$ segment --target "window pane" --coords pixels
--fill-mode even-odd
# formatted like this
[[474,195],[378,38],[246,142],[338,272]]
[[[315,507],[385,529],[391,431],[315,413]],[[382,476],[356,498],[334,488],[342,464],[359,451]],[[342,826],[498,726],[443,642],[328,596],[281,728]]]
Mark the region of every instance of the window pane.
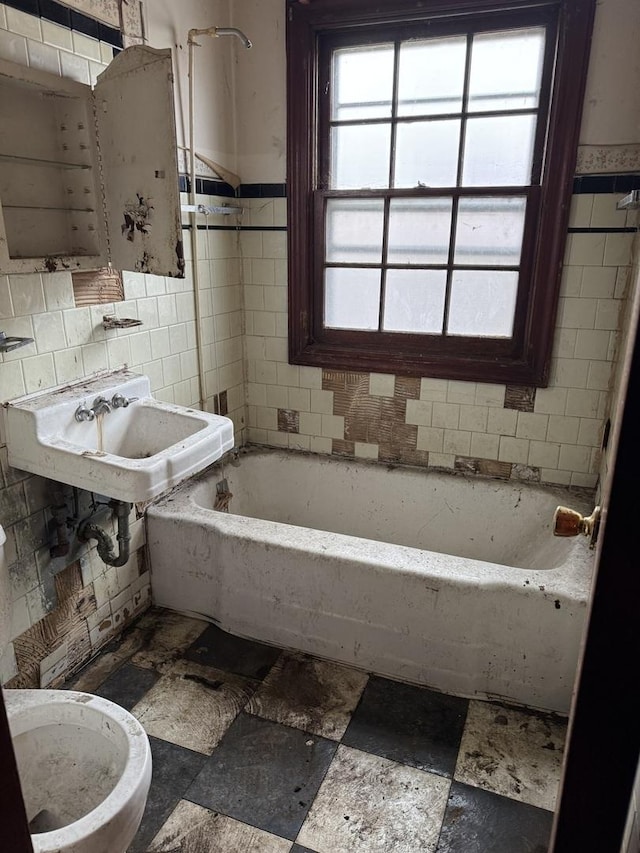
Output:
[[446,285],[446,270],[401,270],[391,269],[387,271],[384,308],[384,331],[401,331],[406,332],[440,334],[442,330]]
[[326,260],[332,262],[380,263],[382,259],[382,247],[384,216],[384,204],[383,200],[357,199],[352,200],[340,199],[328,199],[327,204],[326,227]]
[[379,307],[381,271],[377,269],[328,268],[325,272],[325,291],[324,324],[326,328],[334,328],[364,330],[377,330],[379,323]]
[[391,113],[391,107],[393,88],[394,50],[393,45],[378,45],[336,50],[333,55],[332,84],[332,120],[346,120],[389,117]]
[[395,173],[394,187],[416,187],[421,186],[432,187],[455,186],[457,178],[458,153],[460,122],[456,120],[399,123],[397,129]]
[[543,28],[477,35],[473,40],[468,108],[470,112],[494,110],[534,108],[538,106],[544,52],[545,32]]
[[463,186],[511,186],[529,185],[531,178],[532,159],[535,129],[535,116],[508,116],[489,118],[470,118],[467,123],[463,172]]
[[388,245],[387,259],[390,264],[447,264],[450,238],[452,203],[451,198],[433,198],[431,199],[392,199],[390,203]]
[[518,278],[518,273],[509,271],[454,271],[453,275],[447,332],[451,335],[463,335],[479,337],[511,337],[513,330],[513,324]]
[[398,115],[431,115],[457,112],[461,111],[465,69],[466,39],[457,37],[403,43],[400,50],[398,94]]
[[390,124],[370,125],[341,126],[332,128],[331,149],[331,164],[330,187],[336,189],[387,188],[389,184],[390,138]]
[[525,199],[521,198],[486,198],[460,199],[456,229],[455,264],[474,265],[475,264],[517,266],[520,260],[525,214]]

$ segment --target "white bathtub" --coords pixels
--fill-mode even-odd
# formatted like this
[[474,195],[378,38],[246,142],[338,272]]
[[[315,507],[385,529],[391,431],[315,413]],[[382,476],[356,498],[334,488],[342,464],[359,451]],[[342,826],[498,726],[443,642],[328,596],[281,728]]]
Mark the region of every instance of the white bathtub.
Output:
[[[555,506],[561,502],[585,512],[593,508],[584,499],[557,488],[504,482],[285,451],[248,450],[234,464],[218,465],[148,509],[147,520],[155,604],[204,617],[233,633],[343,662],[378,674],[468,697],[498,697],[540,709],[568,712],[589,590],[593,559],[586,540],[553,538],[550,527]],[[233,496],[229,513],[214,510],[217,483],[225,476]]]

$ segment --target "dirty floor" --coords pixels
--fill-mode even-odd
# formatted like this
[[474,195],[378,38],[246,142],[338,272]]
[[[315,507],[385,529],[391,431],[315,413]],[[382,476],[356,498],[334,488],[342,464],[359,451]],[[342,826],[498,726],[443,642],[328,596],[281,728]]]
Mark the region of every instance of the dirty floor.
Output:
[[372,676],[339,665],[236,638],[207,623],[157,609],[148,612],[66,687],[99,694],[128,709],[142,722],[150,738],[153,757],[153,779],[144,818],[129,853],[455,853],[546,853],[560,771],[566,724],[561,719],[496,704],[458,698]]

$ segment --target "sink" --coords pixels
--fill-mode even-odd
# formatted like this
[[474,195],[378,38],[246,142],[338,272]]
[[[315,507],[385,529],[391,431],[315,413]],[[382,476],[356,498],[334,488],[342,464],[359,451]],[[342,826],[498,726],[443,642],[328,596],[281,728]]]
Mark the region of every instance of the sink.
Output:
[[[124,369],[44,392],[15,399],[5,404],[4,414],[9,464],[14,467],[119,500],[134,503],[150,500],[216,461],[234,445],[233,423],[227,418],[153,399],[148,377]],[[121,406],[97,415],[91,420],[77,420],[77,409],[89,413],[98,396],[110,401],[119,394]]]

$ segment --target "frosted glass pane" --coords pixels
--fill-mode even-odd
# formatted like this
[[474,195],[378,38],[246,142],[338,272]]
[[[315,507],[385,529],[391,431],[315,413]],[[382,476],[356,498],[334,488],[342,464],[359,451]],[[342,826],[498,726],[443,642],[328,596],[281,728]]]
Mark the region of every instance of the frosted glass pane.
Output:
[[416,187],[420,186],[433,187],[455,186],[457,178],[458,150],[460,129],[460,122],[456,120],[399,123],[397,129],[395,173],[394,187]]
[[457,37],[403,43],[400,50],[398,94],[398,115],[430,115],[460,112],[462,107],[462,97],[464,82],[466,47],[466,38]]
[[390,117],[393,91],[394,51],[393,45],[377,45],[371,46],[336,50],[333,55],[332,94],[332,120],[344,120]]
[[446,270],[388,270],[385,291],[384,314],[384,330],[389,331],[402,331],[406,332],[440,334],[442,330],[446,287]]
[[543,28],[477,35],[473,38],[468,111],[536,108],[538,104],[544,54],[545,32]]
[[394,264],[447,264],[450,238],[452,203],[450,198],[434,199],[391,199],[390,206],[387,262]]
[[331,262],[380,263],[382,259],[382,248],[384,217],[384,204],[383,200],[357,199],[352,200],[338,199],[329,199],[327,203],[326,230],[326,260]]
[[458,213],[455,249],[455,264],[474,265],[475,264],[517,266],[520,260],[525,214],[525,200],[521,198],[487,198],[460,199]]
[[368,125],[340,126],[332,128],[331,143],[331,160],[330,187],[337,189],[384,188],[389,187],[390,141],[390,124]]
[[381,271],[377,269],[328,268],[325,272],[325,291],[324,324],[326,328],[335,328],[361,330],[377,330],[379,323],[379,306],[381,279]]
[[532,159],[535,129],[535,116],[507,116],[490,118],[470,118],[467,123],[462,184],[466,186],[514,186],[529,185],[531,178]]
[[510,271],[453,271],[448,324],[448,334],[453,335],[464,335],[478,337],[511,337],[512,333],[518,280],[518,273]]

